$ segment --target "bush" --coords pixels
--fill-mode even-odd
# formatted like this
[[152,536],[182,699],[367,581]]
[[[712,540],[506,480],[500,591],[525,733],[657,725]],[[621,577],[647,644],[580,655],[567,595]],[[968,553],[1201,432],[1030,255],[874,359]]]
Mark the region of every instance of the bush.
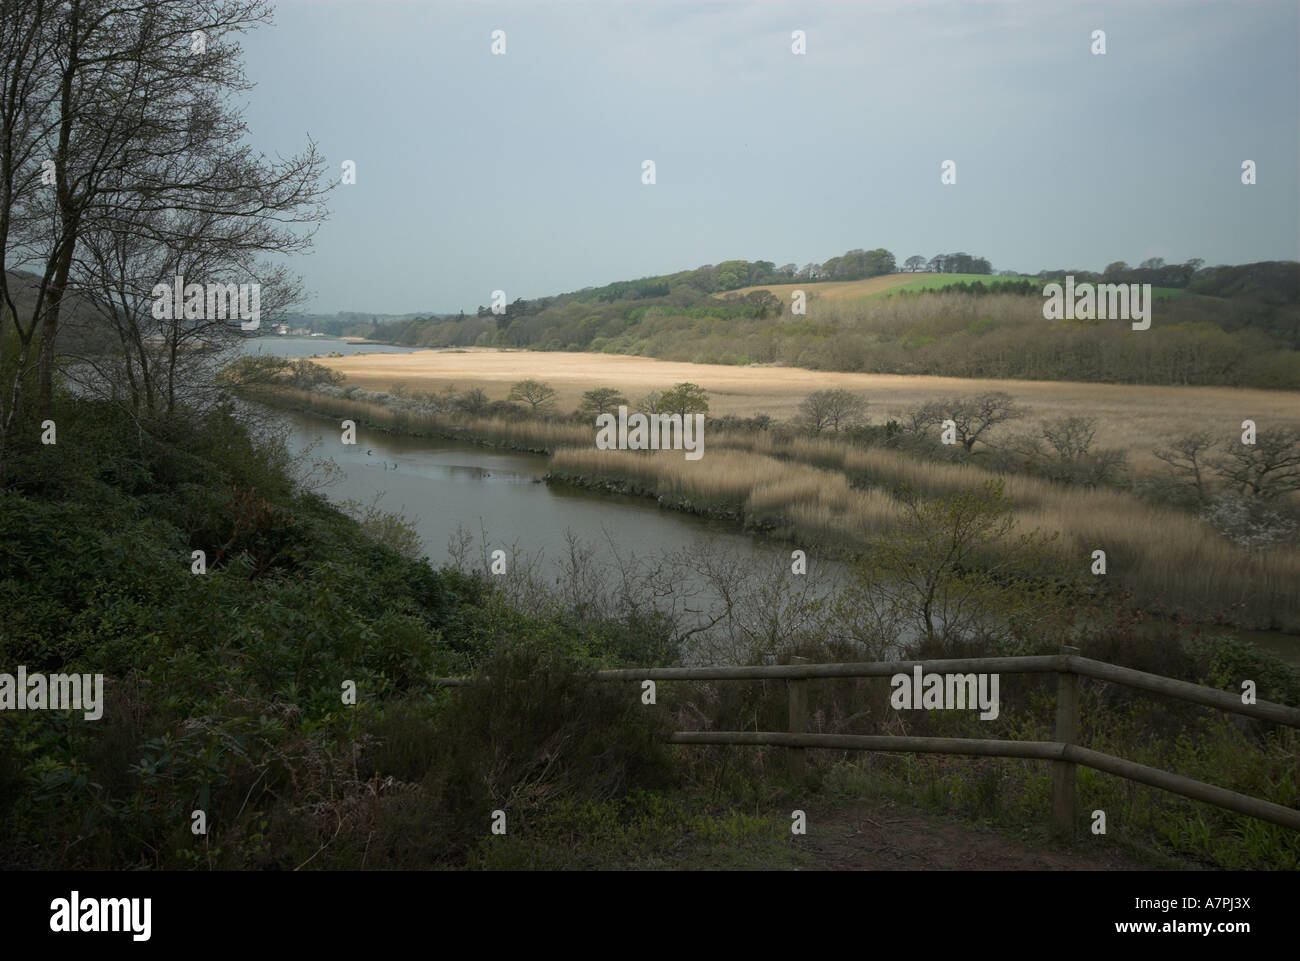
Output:
[[1254,551],[1262,551],[1290,539],[1296,530],[1296,522],[1257,498],[1240,493],[1230,492],[1213,496],[1202,511],[1201,517],[1218,532],[1239,546]]
[[662,713],[644,709],[638,685],[593,681],[574,659],[526,642],[516,649],[500,649],[483,663],[474,683],[456,690],[439,712],[435,742],[439,746],[429,773],[453,834],[473,838],[485,833],[492,810],[505,810],[511,832],[532,826],[547,806],[561,799],[581,798],[600,801],[621,796],[637,788],[662,788],[674,782]]

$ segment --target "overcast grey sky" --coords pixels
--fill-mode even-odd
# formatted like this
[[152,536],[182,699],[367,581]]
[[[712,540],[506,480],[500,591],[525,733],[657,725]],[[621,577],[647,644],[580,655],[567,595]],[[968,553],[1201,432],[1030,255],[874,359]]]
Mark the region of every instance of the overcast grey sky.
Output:
[[[314,136],[337,178],[344,160],[356,161],[357,183],[335,189],[313,253],[292,262],[315,296],[303,308],[312,312],[471,311],[500,287],[511,301],[734,259],[817,263],[852,248],[888,247],[898,258],[960,250],[989,258],[996,269],[1101,268],[1113,260],[1204,258],[1208,264],[1300,258],[1300,6],[1296,2],[1164,3],[887,3],[674,2],[588,3],[288,2],[276,5],[276,23],[245,37],[252,144],[270,155],[298,152]],[[940,164],[956,161],[957,185],[940,184]],[[1241,162],[1258,164],[1257,185],[1241,185]],[[791,53],[791,31],[806,31],[807,55]],[[491,54],[491,32],[506,31],[506,55]],[[655,160],[657,184],[641,184],[641,163]],[[1106,31],[1106,55],[1089,52],[1095,29]]]

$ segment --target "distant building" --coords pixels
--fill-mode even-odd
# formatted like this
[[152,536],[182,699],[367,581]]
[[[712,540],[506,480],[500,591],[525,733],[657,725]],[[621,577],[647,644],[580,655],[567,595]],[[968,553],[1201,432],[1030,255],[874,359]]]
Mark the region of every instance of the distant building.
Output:
[[280,335],[287,335],[289,331],[288,323],[282,323],[277,325],[277,333]]

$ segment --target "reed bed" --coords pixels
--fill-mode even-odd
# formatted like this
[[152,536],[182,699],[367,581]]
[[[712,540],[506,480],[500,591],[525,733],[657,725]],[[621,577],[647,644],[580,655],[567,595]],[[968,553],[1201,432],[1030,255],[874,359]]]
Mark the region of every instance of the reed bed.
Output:
[[[1002,478],[1017,519],[1016,533],[1037,529],[1060,534],[1062,549],[1077,559],[1081,571],[1091,571],[1093,550],[1105,550],[1109,581],[1130,589],[1145,602],[1189,614],[1223,613],[1235,622],[1252,627],[1300,630],[1300,549],[1285,545],[1266,552],[1251,552],[1228,541],[1193,514],[1145,502],[1123,491],[1059,485],[1033,478],[1006,476]],[[637,452],[566,449],[552,456],[552,468],[562,474],[631,479],[641,488],[678,497],[725,502],[742,509],[747,521],[776,520],[799,535],[827,538],[864,547],[887,535],[898,520],[901,506],[887,490],[904,482],[927,496],[945,496],[985,483],[996,475],[972,466],[921,461],[892,450],[853,449],[823,441],[754,445],[768,454],[721,446],[711,437],[712,447],[700,461],[687,462],[676,452]],[[785,458],[797,453],[828,466],[840,460],[841,470]],[[874,487],[853,487],[851,479],[869,478]]]
[[594,441],[595,428],[573,422],[474,416],[469,414],[428,412],[395,408],[377,402],[330,396],[314,392],[285,388],[255,392],[264,400],[317,413],[354,420],[358,423],[389,431],[414,435],[468,439],[528,451],[550,453],[563,447],[591,445]]
[[1037,529],[1060,534],[1063,548],[1077,556],[1081,570],[1090,570],[1093,550],[1106,550],[1109,582],[1129,588],[1146,604],[1158,603],[1186,613],[1224,613],[1243,626],[1300,631],[1300,547],[1285,544],[1266,552],[1251,552],[1228,541],[1193,514],[1150,503],[1121,490],[1067,486],[1032,477],[994,474],[977,466],[923,460],[892,449],[853,447],[831,438],[782,438],[772,432],[709,432],[703,458],[688,462],[680,451],[602,451],[594,448],[595,425],[554,420],[514,419],[398,411],[377,403],[336,398],[305,391],[282,390],[281,402],[395,431],[469,439],[551,454],[551,470],[560,475],[628,482],[650,492],[703,505],[726,505],[760,526],[782,527],[796,536],[867,545],[887,535],[898,519],[901,506],[888,492],[903,483],[925,496],[943,496],[966,490],[1000,475],[1022,531]]

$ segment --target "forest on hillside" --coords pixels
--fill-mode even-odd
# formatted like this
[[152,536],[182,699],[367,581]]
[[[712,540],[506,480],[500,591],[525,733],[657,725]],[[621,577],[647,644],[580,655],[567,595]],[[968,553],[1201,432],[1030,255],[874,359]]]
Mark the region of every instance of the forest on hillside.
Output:
[[[482,306],[474,316],[416,318],[391,323],[353,326],[345,332],[406,346],[429,347],[479,346],[620,353],[699,363],[774,364],[854,372],[1164,384],[1224,385],[1300,389],[1300,262],[1273,262],[1205,268],[1197,260],[1170,266],[1155,258],[1134,267],[1116,261],[1100,273],[1083,270],[1042,270],[1034,279],[993,278],[910,294],[883,294],[848,301],[819,297],[817,281],[858,279],[864,270],[894,268],[889,251],[852,251],[811,271],[811,264],[794,272],[795,282],[809,277],[807,314],[793,315],[788,304],[767,289],[716,297],[729,286],[791,282],[791,265],[774,270],[769,262],[730,261],[718,266],[532,300],[517,299],[498,314]],[[1125,320],[1045,321],[1042,314],[1042,285],[1069,275],[1077,282],[1150,284],[1161,291],[1150,330],[1134,333]],[[967,254],[932,257],[925,268],[973,267]]]

